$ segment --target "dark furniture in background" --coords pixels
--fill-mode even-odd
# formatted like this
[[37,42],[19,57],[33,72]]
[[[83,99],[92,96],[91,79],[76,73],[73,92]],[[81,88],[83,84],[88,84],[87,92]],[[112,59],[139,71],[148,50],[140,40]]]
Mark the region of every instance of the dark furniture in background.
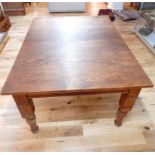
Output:
[[155,9],[155,2],[131,2],[131,5],[135,4],[138,10],[140,9],[143,4],[143,10]]
[[10,21],[8,17],[4,12],[2,6],[0,6],[0,32],[4,32],[8,31],[8,30],[10,27],[11,26]]
[[25,15],[26,14],[25,9],[24,2],[2,2],[2,5],[5,13],[10,16],[23,15]]

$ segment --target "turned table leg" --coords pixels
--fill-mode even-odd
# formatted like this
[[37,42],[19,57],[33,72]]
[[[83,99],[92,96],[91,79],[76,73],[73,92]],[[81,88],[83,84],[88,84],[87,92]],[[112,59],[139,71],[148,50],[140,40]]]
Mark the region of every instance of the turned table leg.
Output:
[[13,97],[15,101],[19,111],[21,115],[24,119],[26,119],[27,122],[30,126],[32,132],[35,133],[37,132],[39,128],[36,123],[36,117],[34,111],[35,113],[35,108],[33,102],[33,100],[24,95],[13,95]]
[[138,95],[139,94],[141,89],[139,88],[135,88],[131,89],[127,92],[126,93],[122,93],[122,94],[119,101],[119,106],[116,119],[115,122],[115,123],[117,126],[121,126],[122,122],[124,118],[127,114],[132,108],[135,102]]

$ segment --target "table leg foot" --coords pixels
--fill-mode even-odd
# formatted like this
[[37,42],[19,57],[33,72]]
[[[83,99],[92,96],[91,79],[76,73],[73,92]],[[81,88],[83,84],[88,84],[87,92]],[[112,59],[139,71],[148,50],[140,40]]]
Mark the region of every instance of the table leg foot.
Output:
[[13,97],[20,113],[23,118],[26,119],[27,123],[29,124],[30,128],[33,133],[37,133],[39,129],[38,125],[36,123],[35,108],[33,102],[33,100],[24,95],[13,95]]
[[115,125],[117,126],[121,126],[123,121],[123,120],[127,114],[132,108],[135,102],[137,97],[140,92],[141,89],[139,88],[132,88],[134,89],[130,89],[128,92],[122,93],[122,94],[119,101],[119,108],[117,114],[117,116],[115,120]]
[[122,122],[124,118],[127,114],[127,112],[121,112],[120,109],[118,109],[117,116],[114,122],[117,127],[118,125],[118,127],[122,125]]
[[30,126],[30,128],[33,133],[37,133],[39,130],[39,128],[37,124],[36,123],[36,118],[35,117],[31,119],[26,119],[27,122]]
[[116,126],[120,127],[122,124],[122,122],[118,122],[115,118],[114,124],[115,123]]

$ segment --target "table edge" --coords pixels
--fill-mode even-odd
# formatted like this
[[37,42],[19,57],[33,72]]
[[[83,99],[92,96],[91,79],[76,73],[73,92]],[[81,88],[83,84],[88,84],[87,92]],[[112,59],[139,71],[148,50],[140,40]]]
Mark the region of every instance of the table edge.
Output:
[[50,94],[51,96],[55,95],[57,96],[61,95],[65,96],[69,95],[90,94],[108,93],[115,92],[122,92],[127,91],[131,89],[144,88],[149,88],[154,86],[154,85],[150,83],[150,85],[144,86],[129,87],[111,88],[100,88],[84,89],[78,89],[62,90],[48,91],[32,92],[23,92],[7,93],[3,92],[3,89],[0,93],[0,95],[31,95],[29,96],[34,95],[45,95]]

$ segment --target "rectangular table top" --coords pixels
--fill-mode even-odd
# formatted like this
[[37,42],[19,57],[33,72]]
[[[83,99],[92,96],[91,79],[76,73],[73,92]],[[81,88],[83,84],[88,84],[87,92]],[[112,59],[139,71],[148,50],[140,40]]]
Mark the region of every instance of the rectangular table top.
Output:
[[100,17],[47,17],[39,18],[34,19],[20,51],[17,57],[13,67],[0,94],[8,95],[9,94],[22,94],[52,92],[66,91],[95,90],[127,89],[137,87],[151,87],[152,83],[151,82],[137,61],[123,41],[111,22],[108,18]]

